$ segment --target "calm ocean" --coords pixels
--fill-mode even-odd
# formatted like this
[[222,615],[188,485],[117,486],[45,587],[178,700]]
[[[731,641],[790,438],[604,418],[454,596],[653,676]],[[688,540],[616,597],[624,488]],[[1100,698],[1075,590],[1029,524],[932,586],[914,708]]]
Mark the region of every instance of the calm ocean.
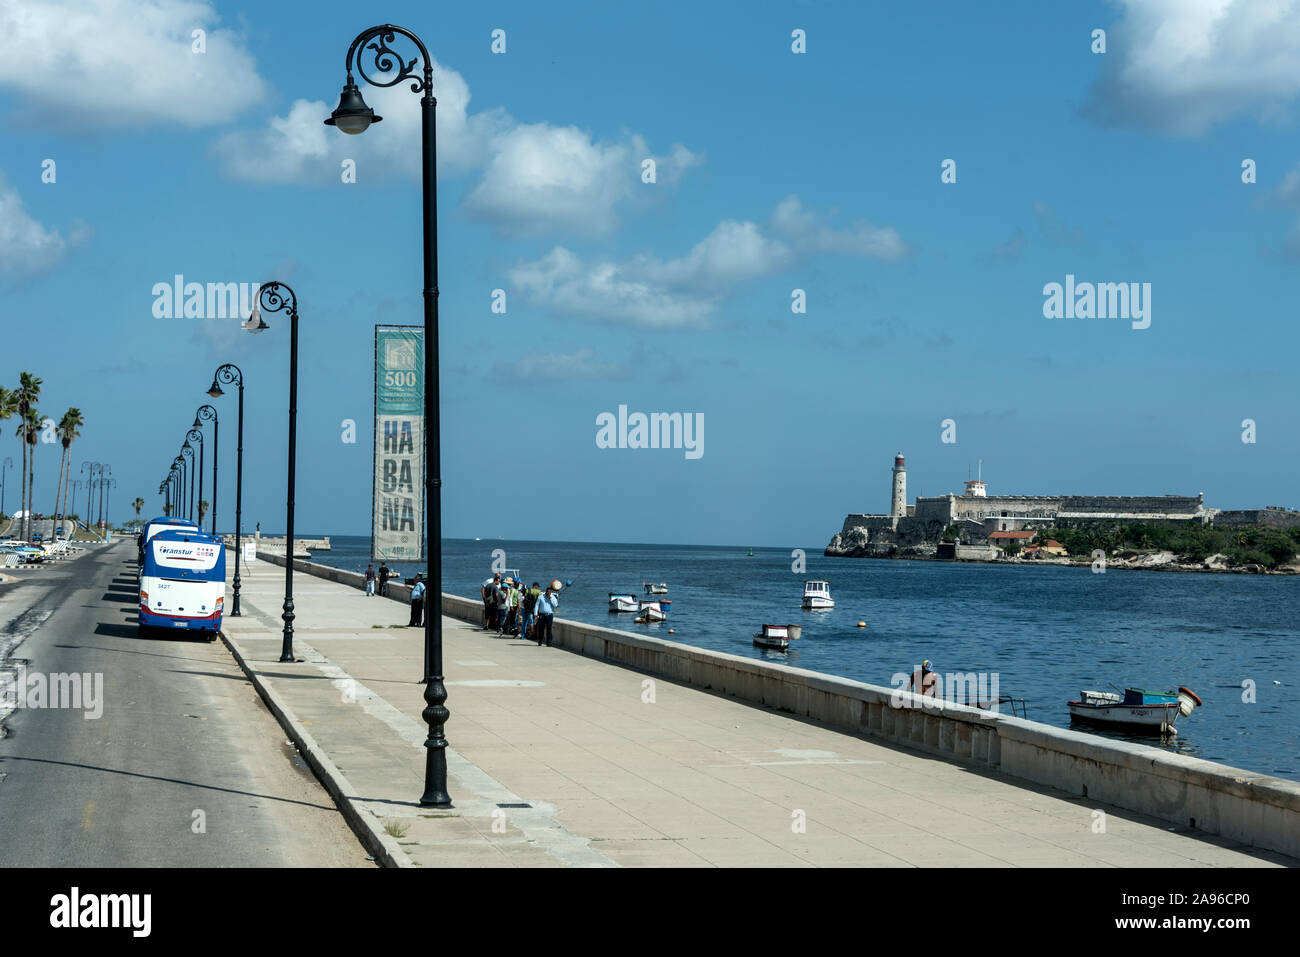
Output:
[[[892,676],[930,658],[938,672],[997,672],[1001,693],[1025,699],[1030,719],[1068,728],[1067,704],[1081,689],[1114,690],[1113,686],[1165,691],[1184,684],[1198,693],[1205,705],[1178,723],[1179,736],[1168,746],[1187,754],[1263,773],[1300,779],[1300,708],[1291,696],[1300,685],[1300,580],[1279,576],[1188,574],[1118,570],[1096,575],[1086,568],[992,565],[824,558],[819,547],[807,548],[807,571],[794,573],[789,550],[723,547],[444,540],[444,592],[476,597],[498,547],[527,582],[574,579],[561,595],[560,617],[665,637],[672,626],[675,641],[888,686]],[[668,623],[636,626],[632,615],[607,612],[609,591],[642,592],[642,581],[667,582],[672,602]],[[369,538],[332,535],[333,550],[313,554],[313,561],[351,570],[365,570]],[[785,654],[755,648],[750,636],[764,623],[802,623],[802,638]],[[812,612],[799,609],[803,581],[811,577],[830,580],[836,608]],[[1243,702],[1244,682],[1254,682],[1254,703]],[[424,568],[396,565],[407,576]]]

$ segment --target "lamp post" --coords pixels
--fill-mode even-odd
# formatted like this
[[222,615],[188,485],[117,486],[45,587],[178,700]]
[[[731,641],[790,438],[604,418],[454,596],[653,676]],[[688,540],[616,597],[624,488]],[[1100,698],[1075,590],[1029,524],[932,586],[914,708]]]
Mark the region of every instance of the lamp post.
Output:
[[268,312],[286,311],[290,324],[290,362],[288,420],[288,449],[286,527],[285,596],[282,608],[283,632],[281,662],[293,662],[293,622],[295,618],[293,595],[293,564],[296,461],[296,410],[297,388],[298,318],[296,294],[287,284],[275,281],[261,285],[248,324],[251,332],[257,333],[269,328],[260,315],[263,308]]
[[[379,88],[393,87],[409,80],[411,92],[421,94],[423,234],[425,390],[424,394],[426,539],[427,569],[425,631],[424,719],[427,725],[425,789],[419,803],[423,806],[446,808],[452,807],[446,784],[446,742],[444,727],[449,715],[442,663],[440,450],[438,356],[438,307],[436,201],[436,138],[432,62],[425,44],[412,32],[390,23],[365,29],[351,43],[345,60],[346,78],[339,104],[325,123],[355,136],[383,119],[367,107],[353,79],[353,61],[363,80]],[[421,55],[406,61],[389,46],[399,34],[413,43]],[[362,48],[373,52],[374,78],[367,73]],[[415,66],[423,58],[423,80],[416,77]]]
[[202,506],[203,498],[203,470],[204,450],[203,435],[197,424],[187,432],[187,441],[197,442],[199,450],[199,462],[197,471],[198,479],[198,495],[196,507],[197,519],[201,533],[203,514]]
[[201,421],[211,420],[213,424],[214,459],[212,470],[212,497],[210,509],[211,521],[211,533],[215,538],[216,515],[218,496],[217,474],[218,470],[219,438],[217,410],[212,406],[206,404],[197,409],[194,428],[199,430]]
[[103,477],[105,473],[111,475],[111,466],[106,464],[100,467],[99,493],[98,502],[97,527],[102,527],[104,523],[104,488],[105,482]]
[[176,489],[174,499],[177,517],[185,515],[185,459],[179,452],[173,461]]
[[217,399],[224,394],[219,383],[238,384],[237,447],[235,573],[233,580],[233,598],[231,616],[240,616],[240,588],[241,584],[240,563],[242,516],[242,437],[244,413],[244,384],[241,370],[231,362],[219,366],[207,395]]
[[0,515],[4,515],[4,505],[5,473],[9,467],[13,466],[12,458],[6,456],[0,466]]
[[187,459],[185,467],[189,483],[186,517],[194,521],[195,510],[194,487],[195,483],[194,450],[189,441],[187,431],[187,438],[182,447],[181,454]]
[[87,507],[85,521],[84,523],[87,529],[90,529],[92,517],[92,508],[91,504],[93,492],[95,484],[95,477],[96,469],[103,469],[99,462],[84,461],[80,471],[88,471],[87,488]]
[[111,518],[109,517],[111,497],[111,489],[116,486],[116,482],[115,478],[109,478],[106,483],[107,492],[105,498],[104,515],[105,529],[111,528]]

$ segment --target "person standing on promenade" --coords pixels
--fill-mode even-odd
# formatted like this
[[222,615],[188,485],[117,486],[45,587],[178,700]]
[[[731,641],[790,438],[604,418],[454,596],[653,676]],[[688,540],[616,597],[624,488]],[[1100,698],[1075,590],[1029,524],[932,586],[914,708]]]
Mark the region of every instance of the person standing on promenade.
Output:
[[502,582],[495,588],[495,604],[497,637],[502,636],[505,632],[510,610],[510,589],[506,583]]
[[385,562],[381,562],[381,565],[378,571],[378,592],[380,596],[387,596],[387,584],[390,576],[390,572]]
[[421,575],[417,572],[411,592],[411,614],[408,627],[419,627],[423,625],[424,599],[426,588]]
[[495,610],[496,606],[495,593],[500,581],[500,572],[494,573],[491,578],[485,580],[481,588],[481,593],[484,604],[484,617],[483,630],[490,630],[495,625]]
[[536,640],[540,648],[544,636],[546,647],[552,647],[552,628],[555,611],[558,605],[558,596],[549,584],[545,593],[538,598],[536,603],[537,621],[535,628]]
[[376,576],[373,564],[369,564],[365,574],[365,595],[369,597],[373,596],[375,592],[375,582]]
[[528,630],[534,619],[534,612],[538,596],[538,583],[534,582],[531,589],[522,593],[519,609],[519,637],[528,640]]
[[510,611],[505,631],[511,635],[517,634],[520,609],[519,610],[522,583],[517,579],[512,579],[510,585]]

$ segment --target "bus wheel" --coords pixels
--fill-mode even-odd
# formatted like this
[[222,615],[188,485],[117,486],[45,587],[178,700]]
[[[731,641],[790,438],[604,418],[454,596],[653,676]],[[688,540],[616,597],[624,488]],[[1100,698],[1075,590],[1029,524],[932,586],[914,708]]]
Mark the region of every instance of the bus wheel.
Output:
[[218,632],[215,629],[206,631],[206,640],[209,642],[215,642],[218,636]]

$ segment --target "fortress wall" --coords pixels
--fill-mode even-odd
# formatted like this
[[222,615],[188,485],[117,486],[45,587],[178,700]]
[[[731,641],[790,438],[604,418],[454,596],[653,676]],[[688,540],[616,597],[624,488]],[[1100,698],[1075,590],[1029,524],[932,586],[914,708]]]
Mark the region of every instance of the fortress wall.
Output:
[[1230,510],[1220,511],[1212,520],[1213,525],[1234,526],[1256,524],[1275,529],[1287,529],[1300,526],[1300,513],[1278,509],[1253,509],[1249,510]]
[[1202,497],[1198,496],[1186,496],[1169,495],[1161,496],[1062,496],[1060,508],[1063,513],[1102,513],[1109,516],[1129,514],[1144,515],[1196,515],[1203,507]]
[[861,528],[866,529],[870,532],[879,532],[885,530],[892,530],[894,521],[893,516],[875,514],[851,513],[846,517],[840,534],[847,536],[854,528]]

